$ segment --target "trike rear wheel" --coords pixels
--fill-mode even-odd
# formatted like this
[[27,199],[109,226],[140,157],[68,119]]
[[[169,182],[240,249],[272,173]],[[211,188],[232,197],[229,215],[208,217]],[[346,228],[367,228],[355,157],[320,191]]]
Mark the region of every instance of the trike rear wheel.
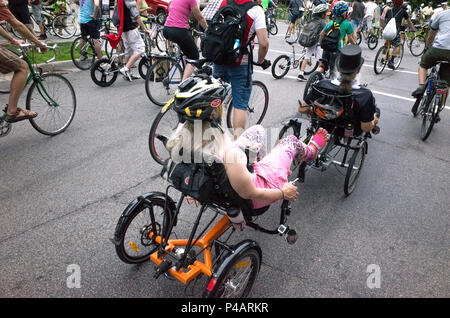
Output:
[[243,247],[241,251],[233,253],[232,256],[225,258],[223,262],[219,266],[219,274],[209,280],[203,297],[210,298],[246,298],[249,294],[255,282],[258,275],[261,263],[261,257],[260,250],[247,241],[242,243],[241,247]]

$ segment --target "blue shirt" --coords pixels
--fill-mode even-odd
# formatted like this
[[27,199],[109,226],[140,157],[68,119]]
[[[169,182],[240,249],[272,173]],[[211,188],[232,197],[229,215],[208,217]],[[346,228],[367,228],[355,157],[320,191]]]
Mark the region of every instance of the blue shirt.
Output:
[[[78,18],[79,19],[79,23],[84,24],[88,23],[90,21],[94,19],[90,16],[94,14],[94,1],[92,0],[80,0],[80,6]],[[101,13],[101,8],[99,8],[98,13],[99,16]]]

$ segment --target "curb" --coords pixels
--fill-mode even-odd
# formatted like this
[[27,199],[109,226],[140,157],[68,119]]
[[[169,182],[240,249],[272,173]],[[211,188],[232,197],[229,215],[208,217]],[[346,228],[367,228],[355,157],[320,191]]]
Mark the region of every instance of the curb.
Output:
[[[73,72],[82,71],[76,67],[73,63],[72,60],[66,60],[64,61],[55,61],[48,64],[47,63],[43,63],[37,64],[37,68],[38,67],[42,68],[43,72],[57,72],[68,71]],[[12,76],[13,72],[6,74],[1,74],[0,72],[0,82],[3,81],[11,81]]]

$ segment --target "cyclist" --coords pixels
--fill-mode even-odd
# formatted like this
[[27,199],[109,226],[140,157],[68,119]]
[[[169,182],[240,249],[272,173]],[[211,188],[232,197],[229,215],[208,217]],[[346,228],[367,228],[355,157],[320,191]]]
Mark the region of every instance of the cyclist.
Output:
[[[80,47],[84,46],[88,36],[93,40],[95,53],[98,59],[102,59],[102,52],[99,39],[100,39],[101,15],[100,0],[81,0],[80,7],[78,16],[82,38],[80,41]],[[88,57],[85,51],[80,53],[85,55],[80,57],[80,60],[86,60]]]
[[[210,0],[202,11],[202,15],[203,15],[207,23],[207,25],[209,25],[215,14],[219,8],[219,7],[222,2],[222,0]],[[204,32],[205,31],[200,24],[199,28],[200,32]]]
[[30,32],[34,34],[33,28],[28,7],[28,0],[16,0],[12,1],[8,1],[8,7],[11,12],[14,16],[30,30]]
[[[356,45],[347,45],[342,49],[337,61],[337,68],[340,74],[339,78],[332,80],[328,79],[324,79],[317,83],[315,87],[329,91],[333,91],[343,95],[353,94],[353,116],[351,122],[354,129],[353,134],[357,136],[364,132],[370,132],[377,124],[379,120],[377,116],[377,111],[374,97],[370,90],[360,85],[357,77],[365,60],[361,57],[361,48]],[[310,105],[321,97],[321,93],[313,89],[300,104],[298,112],[310,114],[312,110]],[[341,127],[336,133],[340,135],[344,134]],[[325,127],[325,129],[331,129],[334,127]]]
[[394,47],[395,47],[392,53],[391,59],[388,63],[388,68],[395,69],[394,61],[400,53],[400,46],[402,39],[400,33],[402,29],[401,27],[402,21],[404,18],[407,22],[411,31],[415,33],[415,30],[411,20],[408,14],[405,9],[401,6],[403,5],[403,0],[394,0],[394,7],[386,13],[386,24],[389,23],[390,19],[394,17],[396,22],[397,36],[391,42]]
[[[199,59],[199,51],[194,39],[189,29],[189,24],[188,20],[191,13],[203,29],[207,29],[207,23],[200,10],[199,3],[195,0],[171,0],[169,3],[169,13],[165,23],[163,34],[166,39],[177,44],[187,59],[192,59],[196,60]],[[192,64],[187,64],[184,71],[182,81],[191,76],[195,68]]]
[[350,22],[346,19],[349,8],[348,4],[343,1],[339,1],[334,5],[332,14],[333,18],[325,27],[322,31],[319,38],[319,43],[322,45],[323,38],[325,37],[325,32],[330,32],[334,25],[338,24],[340,29],[340,34],[339,38],[337,51],[334,52],[328,51],[324,49],[322,55],[321,64],[318,70],[323,73],[326,69],[330,68],[330,73],[332,78],[334,70],[337,56],[338,57],[339,53],[343,46],[344,42],[344,38],[347,37],[349,42],[352,44],[356,44],[356,37],[352,26]]
[[[27,119],[33,118],[37,116],[36,112],[18,108],[18,102],[27,80],[28,67],[27,63],[8,50],[0,46],[0,72],[4,74],[14,72],[14,74],[11,81],[9,99],[6,109],[6,121],[10,123],[16,122]],[[14,29],[21,34],[23,38],[28,40],[33,43],[44,52],[47,51],[45,43],[40,41],[31,33],[27,27],[15,18],[5,4],[4,0],[0,0],[0,21],[5,21],[11,25]],[[0,26],[0,35],[6,39],[12,44],[23,44],[23,40],[16,40]]]
[[430,1],[428,4],[428,6],[422,9],[421,12],[424,17],[425,22],[429,20],[433,14],[434,12],[434,10],[432,6],[433,4],[434,3]]
[[356,33],[359,29],[359,27],[365,15],[366,11],[364,4],[362,4],[362,0],[355,0],[352,5],[353,9],[351,16],[351,21],[353,28]]
[[301,18],[303,15],[303,11],[306,6],[303,1],[304,0],[290,0],[288,7],[289,16],[289,20],[288,33],[286,34],[286,38],[288,38],[292,32],[295,24],[296,20]]
[[387,0],[386,3],[386,7],[385,5],[383,9],[380,18],[380,25],[383,29],[385,27],[386,23],[386,15],[388,11],[392,9],[393,5],[393,1],[391,0]]
[[[314,160],[327,141],[327,131],[321,128],[312,139],[308,146],[292,135],[285,137],[266,155],[260,160],[253,164],[254,173],[250,173],[247,167],[248,160],[243,149],[252,149],[256,152],[264,151],[266,137],[264,128],[259,125],[253,126],[248,129],[235,141],[220,125],[222,113],[221,104],[217,107],[212,107],[210,102],[223,94],[223,89],[214,78],[210,83],[206,80],[196,77],[188,80],[188,85],[182,87],[183,99],[178,99],[173,108],[184,121],[172,134],[167,141],[166,146],[174,162],[179,162],[186,158],[185,163],[191,163],[191,157],[199,159],[197,153],[201,155],[201,160],[210,159],[224,164],[227,178],[235,192],[243,199],[251,200],[254,209],[258,209],[282,199],[295,201],[299,194],[296,186],[288,182],[288,177],[292,160],[303,161]],[[242,217],[240,222],[236,222],[242,230],[245,225]],[[194,123],[199,121],[200,125]],[[202,130],[197,132],[196,128]],[[180,157],[180,152],[184,153]]]
[[366,12],[364,18],[366,22],[367,27],[367,31],[369,34],[372,30],[372,26],[375,15],[375,10],[376,10],[378,6],[373,2],[370,0],[366,0],[364,6],[365,4]]
[[268,20],[269,10],[268,12],[269,4],[271,5],[271,6],[276,8],[277,6],[273,0],[262,0],[261,2],[261,6],[262,6],[265,13],[266,19],[266,24],[268,28],[269,26]]
[[[300,67],[300,71],[297,80],[300,81],[305,81],[306,79],[304,75],[304,71],[313,54],[318,61],[322,56],[322,49],[317,43],[310,47],[306,47],[306,52],[305,57]],[[312,20],[317,20],[321,23],[317,27],[318,32],[313,34],[317,34],[323,30],[327,23],[326,21],[326,17],[328,10],[328,4],[320,4],[313,9]]]
[[43,40],[47,39],[42,17],[42,4],[41,0],[28,0],[32,8],[32,13],[38,26],[39,26],[40,32],[39,40]]
[[[236,138],[243,132],[246,126],[246,116],[252,88],[252,76],[251,71],[252,67],[249,54],[242,54],[237,62],[231,65],[219,65],[215,64],[214,69],[214,77],[222,79],[230,83],[232,87],[233,108],[233,116],[232,125],[234,129],[234,133]],[[270,66],[265,58],[269,48],[269,43],[266,26],[264,10],[259,6],[254,6],[246,12],[247,27],[245,32],[246,36],[242,43],[247,43],[255,34],[258,41],[258,53],[257,64],[263,64],[263,69]],[[243,4],[252,0],[235,1],[239,4]],[[226,6],[226,0],[221,3],[221,7]],[[253,50],[253,44],[247,50]]]
[[[423,94],[426,88],[425,83],[427,75],[427,70],[437,64],[438,61],[450,61],[450,9],[442,12],[432,20],[431,27],[428,34],[427,43],[428,49],[421,58],[418,70],[419,86],[411,95],[419,99]],[[450,64],[441,64],[440,71],[440,78],[450,84]]]
[[122,32],[121,37],[123,44],[126,57],[125,61],[126,65],[118,70],[123,76],[125,80],[131,81],[140,77],[134,75],[130,70],[145,52],[145,44],[137,28],[139,25],[144,32],[149,33],[150,32],[142,21],[137,7],[136,0],[119,0],[124,2],[123,11],[123,21],[119,21],[113,17],[119,17],[118,5],[116,5],[112,20],[116,27],[120,30],[120,26],[122,25]]

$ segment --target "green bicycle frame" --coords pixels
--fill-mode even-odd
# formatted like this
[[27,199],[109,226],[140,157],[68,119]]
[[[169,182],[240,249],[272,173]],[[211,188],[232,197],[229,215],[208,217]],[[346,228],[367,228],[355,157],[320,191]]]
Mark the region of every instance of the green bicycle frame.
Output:
[[36,87],[39,93],[44,100],[51,106],[58,107],[59,105],[56,101],[51,98],[42,83],[41,77],[36,73],[32,64],[28,57],[25,54],[22,59],[27,63],[30,70],[30,73],[27,79],[25,86],[26,87],[30,82],[32,80],[37,83]]

